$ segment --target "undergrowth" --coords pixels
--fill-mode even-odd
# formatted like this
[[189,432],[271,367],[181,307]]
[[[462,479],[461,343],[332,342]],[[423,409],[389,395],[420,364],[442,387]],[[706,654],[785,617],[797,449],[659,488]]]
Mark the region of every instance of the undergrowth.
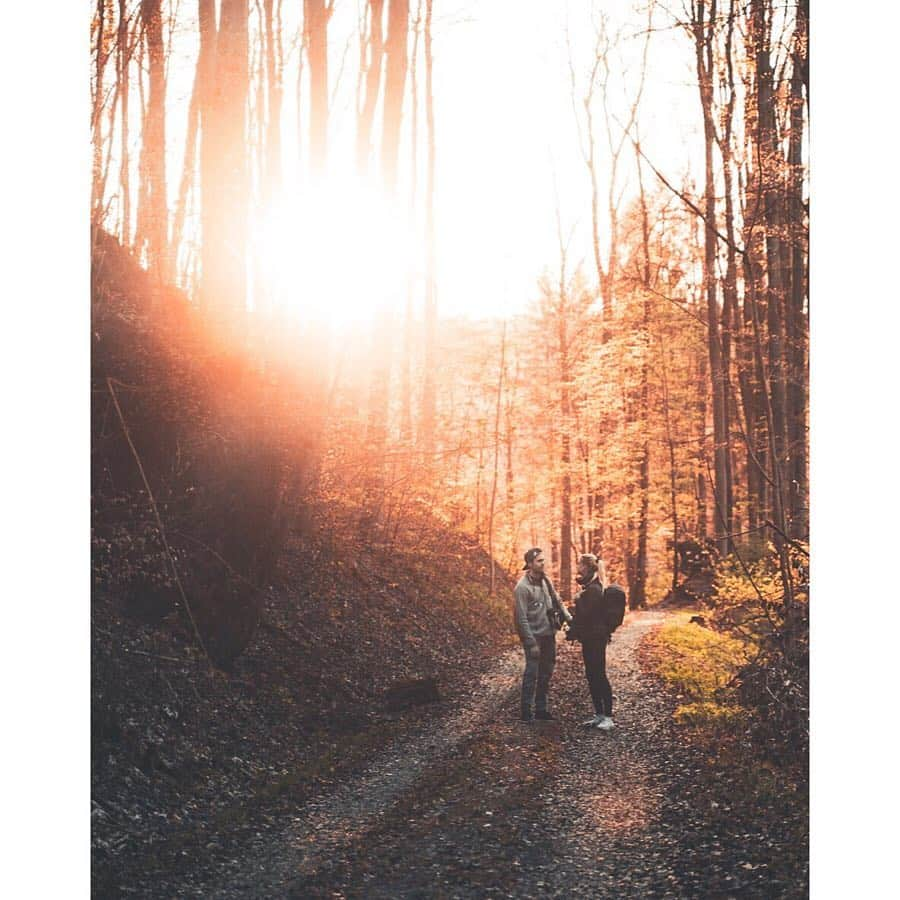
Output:
[[680,614],[661,628],[655,638],[653,657],[657,674],[677,691],[679,698],[683,700],[673,713],[677,722],[717,732],[739,728],[747,714],[738,701],[734,678],[740,669],[749,662],[753,652],[753,646],[731,636],[707,629],[690,622],[691,613],[685,612]]
[[800,781],[807,766],[809,731],[809,614],[808,553],[805,545],[797,544],[791,548],[793,595],[787,602],[775,548],[754,561],[743,561],[732,555],[716,564],[714,599],[699,617],[685,611],[666,624],[650,642],[649,652],[655,672],[677,691],[682,702],[675,711],[676,720],[722,740],[733,738],[745,743],[759,759],[767,759],[782,768],[795,770]]

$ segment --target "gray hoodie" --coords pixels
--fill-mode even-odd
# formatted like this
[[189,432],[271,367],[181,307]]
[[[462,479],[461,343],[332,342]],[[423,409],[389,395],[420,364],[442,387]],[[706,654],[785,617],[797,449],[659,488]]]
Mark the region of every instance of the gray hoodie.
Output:
[[537,637],[554,635],[555,631],[550,621],[549,614],[552,610],[554,597],[558,601],[558,596],[550,579],[545,576],[540,584],[534,584],[525,573],[514,588],[514,619],[517,632],[526,649],[535,645]]

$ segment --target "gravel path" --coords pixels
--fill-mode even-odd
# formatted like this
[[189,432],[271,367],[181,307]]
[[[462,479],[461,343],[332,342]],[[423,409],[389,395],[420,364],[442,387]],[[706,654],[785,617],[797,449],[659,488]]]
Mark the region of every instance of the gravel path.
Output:
[[577,726],[591,711],[578,647],[561,643],[551,694],[557,722],[528,724],[517,722],[521,652],[507,653],[463,705],[405,735],[358,775],[297,809],[281,840],[262,843],[242,857],[239,873],[198,889],[196,897],[590,897],[595,898],[806,897],[808,883],[804,823],[785,814],[778,799],[767,796],[748,804],[733,801],[734,788],[715,760],[686,745],[672,722],[673,697],[640,669],[637,651],[641,640],[666,617],[662,612],[630,614],[609,648],[608,667],[614,692],[616,729],[609,734]]
[[507,652],[490,672],[482,676],[467,701],[459,704],[436,729],[432,721],[406,735],[380,754],[356,777],[309,801],[295,815],[276,852],[269,846],[258,847],[253,859],[244,862],[241,870],[215,886],[206,886],[198,893],[205,897],[277,897],[285,890],[285,885],[316,873],[323,864],[333,861],[349,845],[361,839],[397,801],[403,794],[411,790],[423,773],[436,766],[461,742],[485,726],[518,683],[521,652],[516,650]]

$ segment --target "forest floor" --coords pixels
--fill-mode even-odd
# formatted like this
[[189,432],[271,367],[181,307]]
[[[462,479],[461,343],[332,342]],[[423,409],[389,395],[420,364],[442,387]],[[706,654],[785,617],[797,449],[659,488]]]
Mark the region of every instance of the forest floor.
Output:
[[648,671],[647,647],[665,612],[630,613],[609,648],[609,671],[616,699],[615,730],[607,733],[578,726],[591,712],[578,647],[561,643],[550,697],[558,720],[528,724],[517,721],[520,652],[506,649],[468,691],[445,703],[420,708],[382,747],[249,836],[242,846],[214,869],[189,868],[177,883],[167,880],[139,886],[140,896],[253,897],[637,897],[804,897],[809,892],[806,799],[730,755],[676,726],[671,717],[678,698]]

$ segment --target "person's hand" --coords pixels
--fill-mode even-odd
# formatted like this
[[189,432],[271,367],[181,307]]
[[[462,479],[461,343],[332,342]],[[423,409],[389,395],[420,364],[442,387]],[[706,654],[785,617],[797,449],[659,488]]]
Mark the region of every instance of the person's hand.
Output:
[[527,651],[529,658],[534,659],[540,659],[540,650],[539,645],[535,644],[530,646],[529,646]]

